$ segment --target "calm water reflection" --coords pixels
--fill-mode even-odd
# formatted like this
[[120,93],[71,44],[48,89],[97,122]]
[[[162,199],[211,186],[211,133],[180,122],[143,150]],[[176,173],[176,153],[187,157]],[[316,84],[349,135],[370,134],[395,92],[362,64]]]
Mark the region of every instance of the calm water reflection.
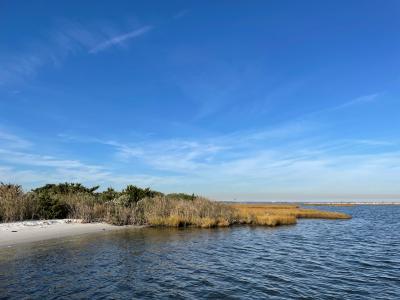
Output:
[[345,299],[400,299],[400,207],[386,206],[373,207],[372,206],[333,208],[352,214],[354,219],[347,221],[304,220],[295,226],[274,228],[252,227],[239,227],[219,229],[154,229],[148,228],[106,233],[21,246],[0,250],[0,299],[80,299],[84,298],[99,299],[158,299],[163,298],[186,299],[206,298],[223,299]]

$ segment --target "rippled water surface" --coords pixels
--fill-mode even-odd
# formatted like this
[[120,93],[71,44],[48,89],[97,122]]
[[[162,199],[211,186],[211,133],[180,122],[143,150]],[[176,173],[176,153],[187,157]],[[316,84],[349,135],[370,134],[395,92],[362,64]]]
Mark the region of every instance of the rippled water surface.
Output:
[[230,299],[400,299],[400,206],[358,206],[332,209],[349,213],[354,217],[350,221],[302,220],[295,226],[272,228],[242,226],[220,229],[157,229],[147,228],[97,234],[80,237],[33,244],[0,250],[0,299],[139,299],[153,298],[195,299],[199,298]]

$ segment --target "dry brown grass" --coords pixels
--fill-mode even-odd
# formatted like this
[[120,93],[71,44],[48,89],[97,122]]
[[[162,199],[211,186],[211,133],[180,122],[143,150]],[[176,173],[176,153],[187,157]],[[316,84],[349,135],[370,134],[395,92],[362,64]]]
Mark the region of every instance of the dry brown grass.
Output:
[[238,211],[239,218],[242,223],[267,225],[271,224],[271,226],[278,225],[282,225],[295,224],[298,218],[307,218],[330,219],[349,219],[352,217],[343,213],[323,211],[312,209],[305,209],[301,208],[297,205],[283,204],[282,205],[276,204],[252,204],[240,203],[238,204],[231,204],[231,207]]
[[251,204],[231,204],[231,207],[236,210],[237,217],[238,223],[242,224],[261,225],[268,226],[289,225],[296,224],[297,220],[296,216],[291,215],[287,214],[281,214],[277,212],[288,209],[296,209],[296,206],[292,206],[282,205],[283,206],[275,205]]
[[31,198],[23,192],[22,187],[17,185],[7,184],[0,183],[0,222],[4,222],[21,221],[27,219],[31,219],[35,217],[36,203],[33,203]]
[[197,198],[193,200],[173,199],[165,197],[157,197],[153,198],[148,198],[141,201],[137,204],[136,214],[141,217],[142,221],[146,224],[154,226],[163,226],[176,227],[193,226],[205,228],[228,226],[235,223],[235,210],[228,205],[202,198]]
[[142,200],[138,203],[138,207],[136,211],[136,215],[142,215],[142,219],[144,223],[153,226],[181,227],[186,226],[194,226],[203,228],[220,227],[224,227],[239,224],[244,224],[266,226],[293,225],[297,223],[297,216],[288,212],[300,209],[295,205],[291,205],[237,204],[226,204],[208,200],[203,198],[198,198],[192,201],[175,199],[171,199],[163,197],[157,197]]

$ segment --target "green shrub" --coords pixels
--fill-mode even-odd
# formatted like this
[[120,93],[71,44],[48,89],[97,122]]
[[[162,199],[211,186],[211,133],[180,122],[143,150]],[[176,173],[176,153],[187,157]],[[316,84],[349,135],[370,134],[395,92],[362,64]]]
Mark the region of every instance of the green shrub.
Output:
[[65,182],[67,183],[51,184],[46,184],[45,186],[37,188],[32,190],[34,193],[41,193],[43,192],[51,194],[64,195],[69,194],[84,193],[93,194],[99,187],[100,186],[95,186],[90,188],[86,187],[79,183],[69,183]]
[[54,195],[52,197],[49,193],[43,192],[36,195],[35,196],[37,203],[37,212],[38,218],[43,219],[62,219],[67,217],[70,211],[70,208],[68,204],[57,199]]
[[113,200],[118,198],[120,194],[120,193],[116,191],[112,188],[108,187],[110,188],[106,188],[108,189],[100,193],[98,193],[99,199],[102,202],[106,202],[113,201]]
[[162,193],[150,190],[150,188],[147,188],[143,189],[133,185],[129,185],[122,191],[122,195],[119,197],[118,202],[127,207],[132,205],[145,198],[151,198],[157,196],[162,195]]

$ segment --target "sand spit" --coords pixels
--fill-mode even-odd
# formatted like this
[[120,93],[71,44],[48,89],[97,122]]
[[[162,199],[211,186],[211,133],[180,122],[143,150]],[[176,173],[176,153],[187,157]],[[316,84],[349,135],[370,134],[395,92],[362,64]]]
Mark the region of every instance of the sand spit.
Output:
[[69,219],[62,219],[60,220],[32,220],[20,222],[4,223],[0,223],[0,247],[8,247],[19,244],[46,240],[50,239],[59,238],[106,231],[119,230],[126,228],[136,227],[134,226],[117,226],[104,223],[83,223],[79,220]]

